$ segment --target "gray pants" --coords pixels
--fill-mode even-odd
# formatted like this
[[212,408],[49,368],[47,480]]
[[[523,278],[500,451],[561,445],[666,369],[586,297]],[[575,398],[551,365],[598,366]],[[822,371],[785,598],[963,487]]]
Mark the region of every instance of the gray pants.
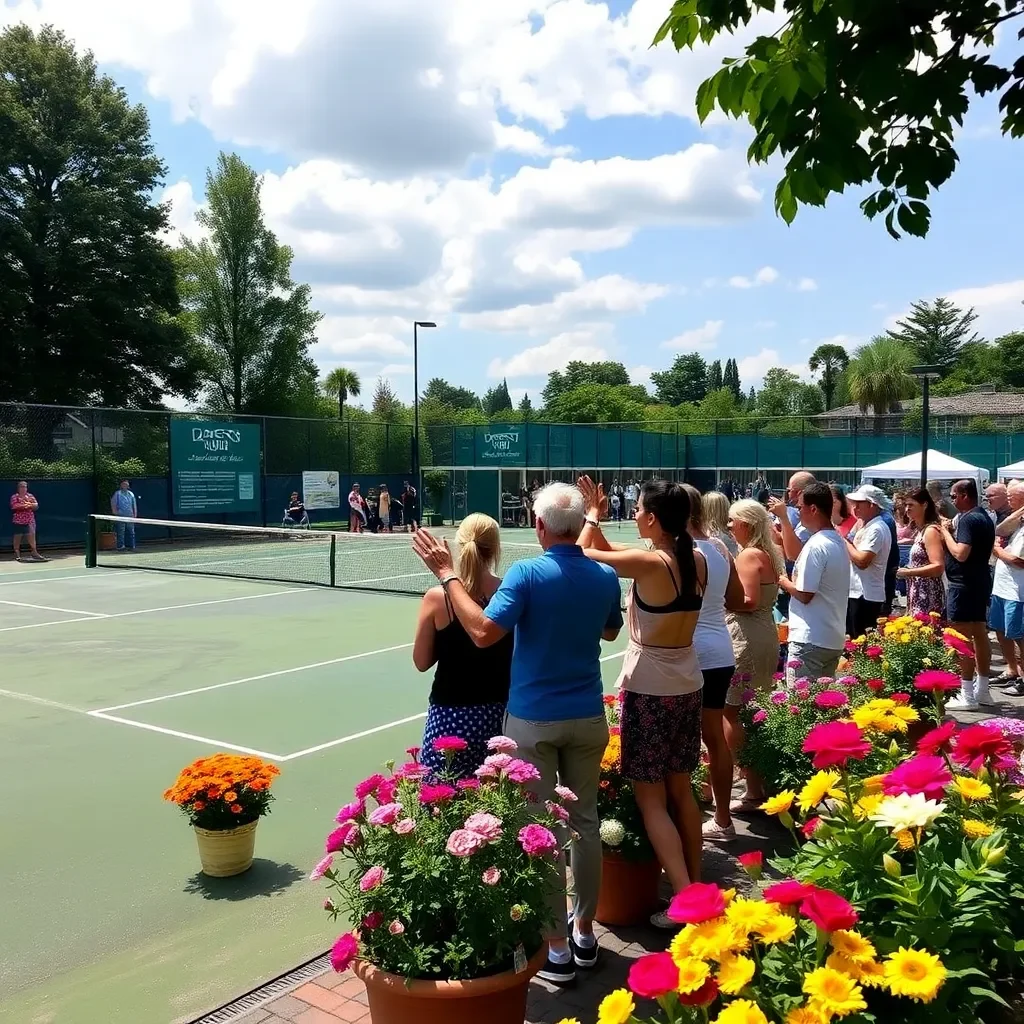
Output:
[[843,653],[842,649],[826,649],[810,644],[790,642],[788,649],[788,661],[801,661],[801,666],[795,669],[787,668],[786,677],[790,686],[796,679],[805,677],[812,680],[825,676],[834,676],[839,660]]
[[[597,807],[601,760],[608,741],[608,727],[604,716],[553,722],[538,722],[519,719],[509,714],[505,720],[504,733],[519,744],[518,756],[534,765],[541,774],[541,779],[531,785],[531,791],[541,803],[553,798],[556,784],[564,785],[575,793],[579,800],[566,803],[574,836],[571,841],[571,865],[574,883],[574,912],[580,919],[591,920],[595,916],[601,880],[602,854]],[[547,937],[556,940],[566,937],[566,874],[565,857],[559,857],[560,887],[551,891],[550,912],[555,924]],[[570,838],[563,825],[559,837],[563,847]]]

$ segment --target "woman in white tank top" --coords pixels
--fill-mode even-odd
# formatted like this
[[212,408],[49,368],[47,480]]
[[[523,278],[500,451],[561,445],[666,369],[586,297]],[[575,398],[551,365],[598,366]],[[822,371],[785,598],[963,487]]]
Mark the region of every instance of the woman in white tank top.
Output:
[[724,842],[734,840],[736,833],[731,818],[730,808],[734,765],[724,713],[727,693],[735,671],[735,659],[725,614],[727,609],[738,609],[743,607],[743,589],[731,555],[720,541],[709,538],[705,531],[699,492],[689,484],[683,484],[691,498],[691,516],[689,530],[697,548],[704,556],[709,570],[704,598],[693,641],[704,680],[703,692],[702,737],[709,754],[711,783],[715,804],[715,815],[703,824],[702,833],[705,840]]

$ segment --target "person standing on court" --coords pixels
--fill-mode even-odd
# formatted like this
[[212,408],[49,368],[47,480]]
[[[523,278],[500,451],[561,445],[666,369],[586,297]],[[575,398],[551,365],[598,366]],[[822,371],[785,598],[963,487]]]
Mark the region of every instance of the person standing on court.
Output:
[[885,614],[887,569],[892,545],[892,531],[881,513],[889,508],[889,500],[879,488],[871,485],[862,485],[846,497],[859,521],[845,541],[851,564],[847,625],[847,631],[851,638],[860,637]]
[[350,511],[349,533],[361,533],[368,524],[368,507],[365,499],[360,492],[360,486],[359,482],[354,482],[348,497],[348,503]]
[[[130,489],[130,482],[125,479],[120,481],[118,488],[111,497],[111,508],[112,514],[122,519],[133,520],[138,517],[138,513],[136,496]],[[126,522],[115,523],[116,539],[116,550],[135,550],[135,523],[130,521]]]
[[[16,492],[10,498],[10,508],[12,513],[13,535],[13,545],[15,560],[19,562],[25,561],[44,562],[49,561],[37,551],[35,511],[40,507],[37,500],[28,490],[27,480],[19,480],[16,486]],[[23,536],[27,538],[31,554],[30,558],[23,559],[21,555],[21,545]]]
[[961,693],[948,700],[946,707],[952,710],[975,710],[982,704],[990,705],[992,701],[989,690],[990,646],[988,634],[988,603],[992,590],[989,562],[993,552],[995,537],[994,524],[985,511],[979,507],[977,483],[973,478],[958,480],[951,488],[951,499],[958,513],[954,532],[953,525],[947,518],[941,521],[941,533],[946,552],[945,567],[947,582],[947,618],[951,626],[973,643],[975,655],[961,657]]
[[[424,673],[436,665],[419,761],[436,774],[470,777],[488,754],[487,741],[502,732],[509,691],[513,641],[511,632],[487,648],[477,646],[459,621],[444,586],[430,588],[421,600],[412,655],[415,668]],[[499,523],[482,513],[473,513],[463,520],[455,537],[458,548],[457,574],[467,594],[481,607],[486,606],[502,581],[495,573],[501,554]],[[438,737],[455,735],[465,740],[469,745],[447,765],[444,754],[435,751],[433,744]]]
[[550,893],[550,912],[555,924],[548,936],[548,962],[538,974],[554,984],[569,984],[575,980],[575,967],[593,968],[599,955],[593,925],[601,879],[602,853],[597,805],[600,764],[608,740],[600,662],[600,640],[615,640],[622,626],[621,591],[615,569],[587,558],[577,542],[587,515],[581,491],[565,483],[551,483],[538,492],[535,499],[536,535],[544,554],[514,563],[484,610],[473,599],[453,569],[450,549],[425,529],[413,534],[413,548],[431,571],[438,577],[462,626],[478,646],[489,647],[514,630],[515,638],[505,733],[518,744],[520,757],[536,766],[541,777],[529,786],[541,804],[552,797],[556,783],[570,788],[578,799],[568,805],[572,832],[571,852],[575,899],[571,931],[567,931],[563,858],[559,858],[563,885]]
[[805,487],[799,498],[799,513],[801,524],[810,534],[796,561],[792,577],[782,573],[778,583],[791,598],[789,625],[789,678],[791,682],[799,675],[814,679],[834,675],[845,643],[851,564],[846,541],[839,536],[832,521],[832,493],[827,485],[815,482]]

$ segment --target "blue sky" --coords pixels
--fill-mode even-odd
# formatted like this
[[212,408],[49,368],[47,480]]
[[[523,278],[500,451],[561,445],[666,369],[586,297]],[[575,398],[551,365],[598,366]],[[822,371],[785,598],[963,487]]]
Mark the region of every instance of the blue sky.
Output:
[[269,225],[296,250],[295,277],[310,283],[324,320],[314,355],[323,370],[347,364],[362,374],[366,392],[384,374],[404,399],[411,400],[411,320],[439,321],[421,345],[420,380],[438,375],[481,392],[506,376],[514,398],[526,391],[537,401],[547,373],[573,358],[619,358],[641,382],[684,350],[739,362],[744,389],[777,364],[804,373],[814,345],[832,339],[852,348],[884,329],[916,299],[947,295],[979,312],[979,328],[989,338],[1024,325],[1023,191],[1019,188],[1022,145],[1000,137],[994,102],[976,104],[959,142],[960,168],[934,202],[929,238],[894,240],[859,213],[860,193],[837,198],[824,210],[803,209],[789,228],[772,213],[773,168],[747,168],[744,155],[750,129],[718,119],[702,130],[693,115],[693,90],[728,55],[740,52],[742,37],[688,55],[647,46],[670,0],[536,0],[339,3],[335,0],[160,0],[0,0],[0,21],[54,22],[96,57],[150,113],[156,147],[168,166],[167,191],[176,232],[192,232],[207,170],[221,149],[233,149],[265,175],[264,200]]

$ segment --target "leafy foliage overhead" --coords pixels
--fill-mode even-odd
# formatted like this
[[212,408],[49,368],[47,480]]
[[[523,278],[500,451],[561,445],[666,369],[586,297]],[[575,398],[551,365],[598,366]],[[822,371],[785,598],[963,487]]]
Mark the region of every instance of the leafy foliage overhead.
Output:
[[757,132],[747,158],[762,164],[779,154],[787,161],[775,194],[776,212],[790,224],[800,204],[823,206],[829,196],[855,184],[875,186],[860,207],[870,219],[881,213],[891,236],[927,234],[930,221],[929,195],[952,176],[958,157],[953,141],[973,97],[999,91],[1003,133],[1018,138],[1024,134],[1024,55],[1008,66],[995,62],[992,52],[998,27],[1024,15],[1024,0],[699,0],[677,0],[653,41],[671,40],[678,50],[742,29],[757,13],[778,12],[779,30],[753,39],[742,58],[732,58],[696,91],[697,114],[703,122],[716,106],[733,118],[746,118]]

